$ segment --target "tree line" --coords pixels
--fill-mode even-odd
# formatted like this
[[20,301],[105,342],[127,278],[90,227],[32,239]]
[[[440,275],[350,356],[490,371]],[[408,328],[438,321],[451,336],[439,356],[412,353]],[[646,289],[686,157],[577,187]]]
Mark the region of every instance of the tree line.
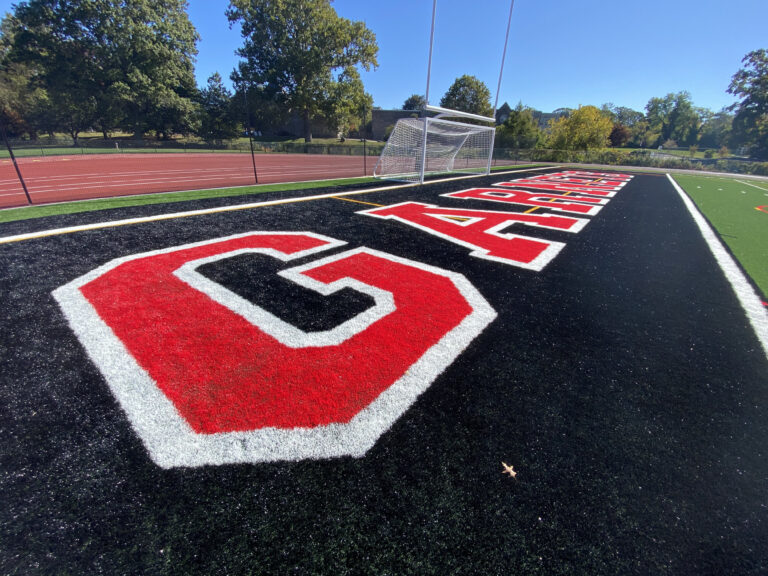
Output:
[[743,67],[735,73],[726,91],[740,99],[736,104],[716,112],[694,105],[688,92],[670,93],[663,97],[653,97],[647,103],[643,112],[607,103],[601,106],[582,106],[575,110],[558,109],[543,129],[538,121],[542,113],[519,104],[512,110],[507,104],[499,110],[506,120],[497,129],[497,146],[512,148],[530,148],[543,147],[560,150],[586,150],[610,147],[655,148],[673,148],[686,147],[694,153],[701,147],[727,154],[728,149],[741,149],[750,156],[760,159],[768,159],[768,53],[764,48],[748,53],[742,61]]
[[[768,52],[762,49],[748,53],[742,61],[743,67],[733,77],[727,91],[741,99],[738,103],[717,112],[694,106],[689,93],[685,91],[651,98],[642,111],[607,103],[599,107],[588,105],[574,109],[562,108],[554,111],[551,118],[542,126],[542,112],[519,104],[513,109],[505,102],[497,112],[497,131],[495,144],[499,147],[520,149],[545,148],[560,150],[588,150],[613,147],[652,148],[674,148],[685,147],[694,152],[700,148],[717,149],[725,156],[728,148],[740,148],[752,156],[761,159],[768,159]],[[441,106],[488,116],[492,114],[489,88],[473,76],[462,76],[454,82],[440,102]],[[403,103],[402,110],[420,110],[426,102],[424,96],[413,94]]]
[[[274,131],[293,114],[303,120],[305,140],[311,141],[312,118],[322,117],[331,129],[342,135],[357,127],[373,107],[373,98],[365,91],[359,71],[377,67],[378,46],[375,35],[364,23],[339,17],[328,0],[231,0],[225,10],[229,23],[241,32],[240,62],[230,75],[235,91],[228,90],[219,72],[212,75],[202,89],[195,86],[194,65],[199,35],[188,18],[186,0],[31,0],[20,2],[0,22],[0,121],[11,136],[35,138],[43,133],[67,132],[76,143],[80,132],[99,129],[105,139],[118,130],[141,138],[150,131],[162,139],[177,134],[198,136],[210,142],[234,138],[244,130]],[[763,49],[748,53],[726,90],[740,99],[736,105],[716,112],[694,106],[687,91],[650,99],[643,112],[611,104],[556,110],[543,128],[539,120],[543,114],[520,104],[513,109],[504,103],[497,116],[505,119],[497,129],[497,146],[515,148],[547,147],[568,150],[629,146],[636,147],[743,148],[755,157],[768,158],[768,53]],[[488,116],[493,114],[488,87],[477,78],[465,75],[457,78],[440,101],[442,106]],[[402,108],[420,112],[424,97],[412,94]]]
[[226,87],[219,72],[212,75],[203,89],[196,86],[193,70],[199,36],[189,19],[186,0],[29,0],[20,3],[0,21],[0,120],[10,135],[36,138],[39,133],[66,132],[76,143],[80,132],[93,129],[101,131],[105,139],[117,131],[131,133],[140,139],[149,131],[166,140],[175,134],[199,136],[210,141],[232,138],[244,129],[265,131],[282,124],[293,113],[304,119],[306,140],[311,140],[311,118],[320,116],[340,134],[350,129],[364,111],[372,109],[373,99],[364,89],[358,70],[377,66],[378,47],[374,33],[362,23],[339,17],[328,0],[232,0],[225,11],[232,27],[239,27],[244,42],[237,52],[241,60],[230,76],[236,88],[234,93]]

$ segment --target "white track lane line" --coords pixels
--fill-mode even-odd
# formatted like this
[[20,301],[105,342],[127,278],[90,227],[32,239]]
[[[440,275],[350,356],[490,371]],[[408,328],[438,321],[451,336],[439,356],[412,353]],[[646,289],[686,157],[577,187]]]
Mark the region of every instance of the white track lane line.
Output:
[[[133,172],[90,174],[59,176],[46,176],[27,178],[27,182],[30,192],[39,193],[62,191],[73,189],[120,187],[153,183],[166,183],[170,184],[187,182],[223,180],[238,177],[249,178],[253,177],[252,167],[210,168],[203,169]],[[331,168],[335,168],[343,177],[347,171],[359,172],[359,166],[343,167],[333,167],[315,166],[300,170],[295,170],[295,165],[286,165],[285,168],[294,168],[294,170],[279,170],[280,166],[272,166],[258,171],[260,177],[266,178],[274,176],[323,175]],[[170,174],[176,172],[182,173],[187,178],[179,178]],[[138,176],[144,178],[123,178]],[[1,193],[9,189],[0,189]],[[151,177],[152,174],[159,174],[155,177]],[[68,180],[75,182],[64,182]]]
[[[112,189],[162,184],[170,185],[183,184],[191,182],[209,182],[230,181],[235,177],[253,181],[253,170],[234,174],[220,175],[200,175],[188,178],[171,177],[165,178],[134,179],[127,181],[112,180],[107,182],[94,180],[87,183],[70,183],[58,185],[50,184],[43,186],[33,184],[28,186],[30,193],[39,194],[77,190],[106,189]],[[271,176],[311,176],[327,174],[327,170],[306,170],[295,172],[259,172],[260,178],[265,179]],[[343,177],[347,176],[344,170],[338,170],[339,176]]]
[[724,247],[701,213],[690,198],[677,183],[669,173],[667,177],[679,194],[724,274],[731,285],[755,332],[763,348],[766,357],[768,357],[768,311],[747,279],[728,251]]

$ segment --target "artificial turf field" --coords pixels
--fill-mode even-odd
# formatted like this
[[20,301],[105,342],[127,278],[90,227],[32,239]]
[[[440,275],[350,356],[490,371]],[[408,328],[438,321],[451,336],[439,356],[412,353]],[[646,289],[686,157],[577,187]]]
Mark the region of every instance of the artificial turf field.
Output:
[[[423,230],[424,222],[454,231],[478,229],[473,217],[491,219],[490,211],[523,213],[533,208],[494,200],[441,195],[544,173],[539,171],[491,177],[124,225],[1,244],[2,326],[0,574],[509,574],[765,574],[768,568],[768,370],[765,308],[746,312],[681,199],[666,176],[636,175],[625,183],[593,216],[561,213],[544,206],[528,214],[588,219],[579,233],[500,223],[495,230],[564,243],[559,252],[526,268],[511,264],[509,254],[486,253]],[[132,362],[109,364],[111,337],[74,317],[79,309],[121,319],[145,340],[133,355],[149,374],[196,361],[170,339],[153,341],[145,335],[164,332],[164,310],[143,304],[166,288],[152,274],[182,254],[169,270],[194,258],[182,250],[202,250],[198,275],[255,305],[314,338],[354,321],[387,298],[351,287],[320,298],[276,272],[300,266],[323,282],[319,269],[348,268],[395,293],[395,307],[419,318],[414,328],[402,313],[386,338],[369,338],[347,369],[384,372],[419,353],[414,342],[432,343],[450,328],[451,344],[406,371],[418,393],[354,456],[322,457],[323,438],[303,458],[291,461],[291,443],[302,444],[301,430],[339,407],[327,398],[284,400],[280,362],[300,365],[302,356],[287,350],[269,371],[232,365],[230,347],[215,348],[232,374],[246,372],[282,399],[269,415],[302,418],[299,433],[272,447],[273,435],[237,436],[238,426],[253,426],[247,408],[207,387],[202,410],[180,391],[176,406],[204,431],[200,444],[164,443],[175,433],[148,404],[149,422],[141,422],[142,390],[114,379],[135,370]],[[161,213],[162,207],[150,206],[0,224],[0,236]],[[206,252],[217,238],[271,239],[300,256],[285,262],[261,253],[245,252],[221,260]],[[440,206],[418,226],[358,213],[409,202]],[[306,349],[313,361],[303,374],[328,375],[307,397],[340,378],[320,352],[341,345],[328,343]],[[277,359],[260,348],[270,338],[244,342],[240,325],[222,330],[269,364]],[[198,297],[179,313],[198,331],[211,304]],[[397,314],[391,312],[361,327],[348,341],[367,335]],[[168,207],[167,212],[215,207],[224,201],[209,200]],[[81,279],[91,305],[60,289]],[[198,446],[210,463],[173,464],[175,451],[194,460]],[[207,438],[230,434],[237,427],[232,445],[208,448]],[[213,321],[198,335],[204,345],[223,325]],[[127,407],[114,391],[139,399]],[[215,411],[220,400],[232,410],[227,416]],[[136,426],[157,434],[142,441]],[[503,474],[502,461],[515,469],[517,477]],[[157,264],[131,270],[150,257]],[[276,192],[257,200],[287,199]],[[249,390],[255,404],[268,401]],[[328,250],[305,253],[326,242]]]
[[749,180],[735,176],[727,178],[712,176],[685,174],[675,175],[675,180],[686,190],[702,212],[717,230],[722,239],[764,294],[768,294],[768,223],[768,180]]

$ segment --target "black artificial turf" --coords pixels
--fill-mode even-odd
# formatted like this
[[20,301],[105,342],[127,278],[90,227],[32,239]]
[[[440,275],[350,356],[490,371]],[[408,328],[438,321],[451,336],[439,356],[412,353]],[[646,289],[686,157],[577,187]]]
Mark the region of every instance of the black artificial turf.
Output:
[[[13,574],[755,574],[768,573],[768,361],[735,296],[676,193],[665,177],[635,176],[578,235],[520,228],[519,233],[565,241],[567,246],[541,273],[469,256],[469,250],[403,224],[354,214],[368,206],[332,199],[78,233],[0,246],[0,438],[0,574]],[[499,315],[362,458],[161,470],[151,460],[100,374],[67,324],[50,291],[117,257],[235,234],[261,230],[311,231],[349,242],[343,249],[364,246],[464,274]],[[246,259],[232,266],[206,269],[205,274],[297,322],[308,315],[300,309],[280,309],[280,281],[252,288],[271,267]],[[414,200],[448,207],[521,211],[525,208],[439,197],[439,193],[504,180],[496,178],[357,196],[357,200],[385,204]],[[105,213],[40,219],[29,225],[42,229],[105,218]],[[158,213],[158,206],[109,211],[109,219]],[[0,236],[27,231],[23,223],[0,225]],[[212,200],[172,206],[171,211],[208,207]],[[366,306],[365,299],[347,295],[343,307]],[[330,311],[317,330],[344,319]],[[516,480],[502,474],[501,461],[515,466]]]

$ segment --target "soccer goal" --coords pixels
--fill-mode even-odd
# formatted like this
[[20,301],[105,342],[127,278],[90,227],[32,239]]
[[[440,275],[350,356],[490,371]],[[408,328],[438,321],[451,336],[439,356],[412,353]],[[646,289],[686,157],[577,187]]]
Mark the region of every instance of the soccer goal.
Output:
[[448,120],[449,117],[469,118],[483,122],[493,122],[494,119],[430,106],[425,110],[439,113],[437,117],[407,118],[398,120],[384,148],[374,171],[374,176],[385,179],[412,182],[423,182],[425,177],[438,174],[490,174],[495,132],[494,124],[487,126]]
[[[514,0],[510,0],[510,8],[493,113],[490,117],[429,105],[430,84],[437,0],[433,0],[425,99],[426,103],[422,118],[406,118],[398,120],[385,146],[374,170],[374,177],[392,180],[423,183],[426,176],[438,174],[490,174],[495,133],[495,112],[497,108],[509,36]],[[432,112],[437,116],[428,116]]]

